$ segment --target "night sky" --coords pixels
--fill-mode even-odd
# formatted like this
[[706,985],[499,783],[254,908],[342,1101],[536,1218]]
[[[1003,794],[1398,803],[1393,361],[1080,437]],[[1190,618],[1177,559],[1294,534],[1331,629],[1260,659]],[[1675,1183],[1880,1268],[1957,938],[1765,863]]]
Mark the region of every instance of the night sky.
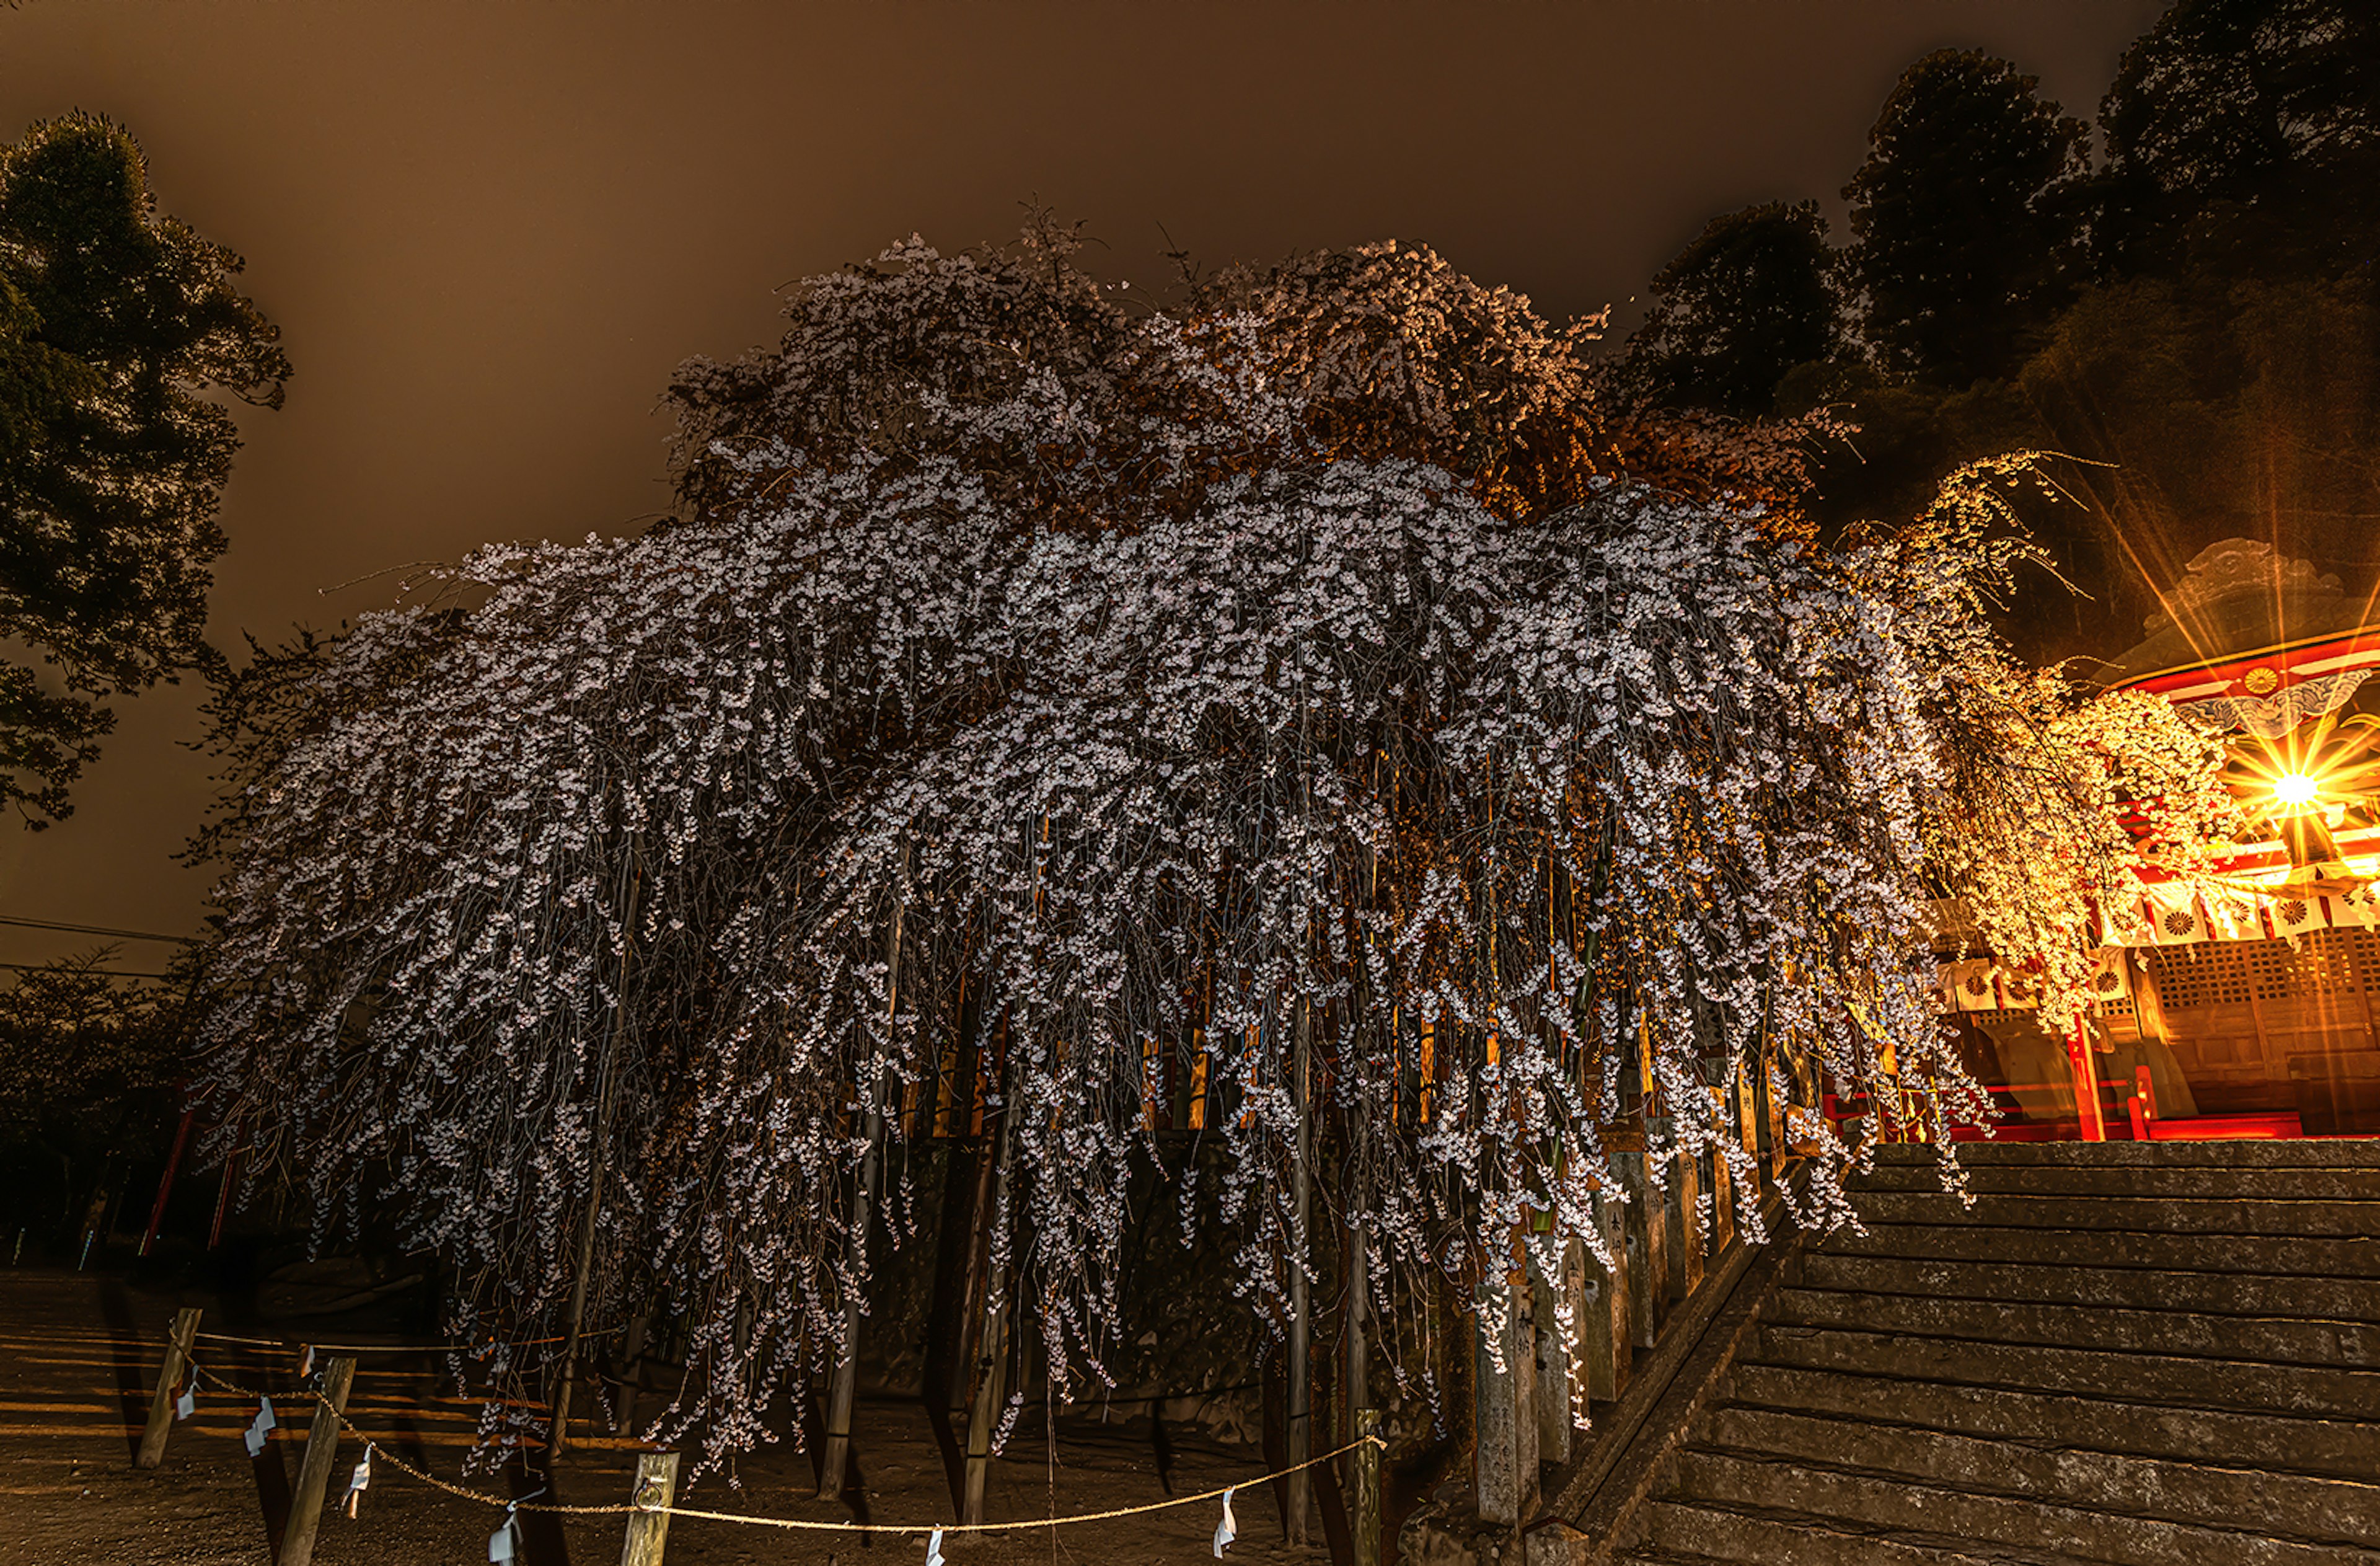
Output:
[[[1834,219],[1880,103],[1905,65],[1936,46],[1981,47],[2014,59],[2070,113],[2090,118],[2125,46],[2164,9],[2160,1],[1643,0],[1637,4],[84,4],[37,0],[0,13],[0,135],[77,107],[116,116],[143,142],[162,207],[248,258],[247,288],[280,326],[296,370],[282,413],[242,412],[246,445],[226,494],[212,627],[220,647],[387,604],[393,582],[338,583],[502,539],[631,532],[666,505],[660,394],[676,362],[772,340],[775,286],[872,253],[914,229],[945,249],[1013,236],[1028,200],[1089,221],[1095,271],[1161,287],[1167,237],[1211,263],[1391,237],[1430,244],[1475,277],[1520,288],[1557,320],[1626,301],[1710,215],[1755,200],[1819,197]],[[122,722],[65,823],[39,835],[0,826],[0,914],[177,932],[197,928],[208,877],[169,862],[210,795],[188,686],[117,702]],[[0,929],[0,961],[42,960],[88,942]],[[128,945],[116,965],[153,969],[161,948]]]

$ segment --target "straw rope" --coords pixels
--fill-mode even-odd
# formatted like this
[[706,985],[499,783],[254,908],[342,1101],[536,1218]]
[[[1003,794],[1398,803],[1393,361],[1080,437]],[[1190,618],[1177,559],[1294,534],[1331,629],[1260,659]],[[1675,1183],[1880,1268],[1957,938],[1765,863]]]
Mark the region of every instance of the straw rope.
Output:
[[[1228,1486],[1151,1503],[1070,1516],[991,1523],[898,1524],[776,1518],[674,1506],[651,1508],[632,1503],[580,1504],[513,1500],[438,1477],[397,1458],[383,1442],[357,1426],[320,1391],[309,1388],[304,1395],[331,1413],[346,1433],[364,1440],[375,1450],[375,1459],[446,1493],[501,1510],[574,1515],[653,1514],[801,1531],[827,1531],[895,1536],[1001,1532],[1063,1526],[1141,1515],[1212,1499],[1292,1475],[1369,1444],[1386,1451],[1387,1441],[1377,1436],[1365,1436],[1298,1463]],[[192,1371],[226,1391],[248,1399],[270,1395],[227,1381],[192,1358],[186,1361]]]

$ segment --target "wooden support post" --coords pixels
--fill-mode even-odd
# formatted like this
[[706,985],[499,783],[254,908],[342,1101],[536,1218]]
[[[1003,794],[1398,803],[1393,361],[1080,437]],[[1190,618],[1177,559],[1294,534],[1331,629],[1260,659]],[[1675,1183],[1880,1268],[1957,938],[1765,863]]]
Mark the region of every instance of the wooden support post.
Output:
[[961,1507],[961,1523],[972,1525],[985,1522],[984,1506],[993,1427],[1001,1413],[1004,1390],[1003,1378],[1007,1351],[1008,1271],[996,1261],[1007,1250],[999,1229],[1007,1222],[1008,1186],[1015,1143],[1015,1073],[1010,1072],[1003,1094],[997,1133],[999,1151],[994,1171],[989,1220],[992,1232],[987,1237],[983,1291],[977,1338],[978,1356],[971,1374],[965,1481]]
[[854,1410],[861,1316],[864,1305],[857,1282],[865,1269],[869,1210],[879,1172],[879,1146],[882,1132],[881,1111],[871,1111],[865,1119],[868,1145],[856,1181],[848,1244],[848,1294],[845,1299],[840,1354],[831,1381],[818,1499],[835,1499],[844,1490],[849,1451],[852,1414]]
[[2069,1030],[2068,1050],[2077,1104],[2081,1139],[2101,1143],[2107,1139],[2094,1050],[2084,1019],[2078,1014]]
[[[1366,1235],[1354,1222],[1346,1227],[1342,1265],[1345,1269],[1342,1359],[1340,1379],[1340,1406],[1347,1411],[1347,1439],[1360,1436],[1361,1414],[1370,1405],[1367,1332],[1368,1301],[1368,1248]],[[1346,1491],[1353,1497],[1358,1490],[1366,1448],[1348,1454]]]
[[1627,1386],[1633,1360],[1633,1330],[1624,1222],[1616,1199],[1600,1193],[1595,1198],[1598,1228],[1610,1261],[1608,1265],[1590,1255],[1584,1258],[1585,1302],[1580,1323],[1581,1346],[1586,1364],[1586,1390],[1590,1400],[1615,1400]]
[[1638,1349],[1649,1350],[1656,1345],[1666,1293],[1667,1267],[1664,1229],[1654,1208],[1645,1151],[1622,1151],[1612,1159],[1628,1199],[1621,1214],[1630,1278],[1629,1300],[1632,1343]]
[[196,1109],[193,1105],[183,1111],[150,1217],[138,1248],[138,1255],[146,1257],[150,1253],[160,1229],[174,1180],[187,1147],[194,1122]]
[[160,1465],[173,1424],[175,1401],[188,1369],[191,1348],[202,1312],[197,1307],[177,1309],[143,1434],[136,1453],[135,1467],[153,1470]]
[[1352,1526],[1355,1566],[1382,1566],[1382,1449],[1377,1443],[1382,1429],[1382,1411],[1368,1407],[1358,1407],[1353,1415],[1353,1438],[1364,1441],[1351,1454],[1354,1475],[1350,1489],[1353,1509]]
[[664,1551],[670,1519],[667,1510],[674,1502],[680,1454],[671,1451],[639,1454],[630,1502],[639,1510],[629,1516],[620,1566],[663,1566]]
[[353,1357],[332,1357],[324,1365],[321,1400],[316,1402],[289,1515],[276,1566],[310,1566],[320,1524],[321,1515],[342,1428],[342,1418],[350,1392],[357,1362]]
[[1478,1514],[1483,1521],[1518,1530],[1533,1517],[1538,1501],[1538,1423],[1534,1384],[1536,1362],[1530,1289],[1526,1283],[1498,1281],[1483,1284],[1475,1337],[1475,1475]]
[[1536,1264],[1537,1253],[1532,1250],[1531,1284],[1536,1293],[1534,1339],[1536,1346],[1535,1394],[1540,1462],[1566,1462],[1571,1455],[1576,1388],[1572,1370],[1571,1354],[1560,1328],[1560,1313],[1567,1310],[1574,1331],[1581,1330],[1580,1313],[1586,1307],[1585,1249],[1575,1239],[1563,1245],[1550,1278]]
[[[1289,1544],[1308,1543],[1312,1474],[1304,1465],[1312,1455],[1311,1392],[1312,1389],[1310,1282],[1303,1267],[1293,1264],[1290,1280],[1290,1317],[1285,1370],[1288,1463],[1294,1468],[1286,1482],[1285,1523]],[[1312,1119],[1308,1081],[1310,1049],[1310,1011],[1302,1000],[1295,1006],[1291,1089],[1297,1118],[1292,1175],[1295,1236],[1301,1249],[1310,1249]]]
[[1704,1155],[1712,1217],[1705,1243],[1706,1266],[1715,1262],[1731,1244],[1734,1225],[1733,1177],[1731,1169],[1720,1146],[1714,1144]]
[[1672,1305],[1687,1300],[1700,1284],[1704,1271],[1704,1238],[1699,1215],[1700,1159],[1681,1148],[1671,1152],[1672,1169],[1662,1208],[1666,1290]]

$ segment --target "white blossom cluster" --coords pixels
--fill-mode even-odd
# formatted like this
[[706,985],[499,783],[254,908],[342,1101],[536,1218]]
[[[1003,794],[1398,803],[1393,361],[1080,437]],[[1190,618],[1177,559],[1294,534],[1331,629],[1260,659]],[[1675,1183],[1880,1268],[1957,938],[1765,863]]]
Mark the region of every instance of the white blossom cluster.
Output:
[[[844,1301],[867,1283],[847,1236],[872,1115],[893,1139],[917,1135],[964,1040],[1017,1140],[1001,1254],[1062,1385],[1111,1346],[1129,1173],[1158,1150],[1144,1107],[1156,1083],[1202,1080],[1243,1293],[1277,1321],[1292,1273],[1353,1225],[1383,1302],[1436,1270],[1498,1271],[1536,1218],[1601,1251],[1592,1202],[1633,1072],[1656,1147],[1718,1148],[1755,1185],[1722,1110],[1739,1071],[1812,1053],[1840,1090],[1884,1089],[1880,1063],[1972,1094],[1942,1041],[1923,927],[1929,899],[1973,894],[2003,952],[2075,951],[2121,838],[2111,807],[2146,755],[2188,784],[2191,759],[2142,710],[2111,730],[2006,665],[1979,613],[2006,561],[1982,478],[1916,526],[1825,552],[1744,506],[1688,504],[1609,474],[1541,482],[1550,437],[1592,422],[1577,341],[1410,247],[1224,276],[1172,314],[1131,311],[1044,230],[1014,249],[945,257],[916,240],[799,293],[777,351],[680,374],[687,514],[636,540],[487,549],[454,570],[448,602],[367,616],[297,686],[310,716],[275,740],[239,806],[209,972],[211,1077],[239,1111],[225,1131],[310,1183],[327,1225],[369,1190],[458,1269],[465,1326],[547,1336],[569,1294],[592,1169],[602,1166],[594,1296],[610,1317],[658,1298],[691,1325],[688,1385],[654,1434],[727,1453],[770,1438],[766,1412],[839,1354]],[[1832,1145],[1813,1176],[1806,1221],[1838,1221],[1850,1148]],[[1312,1125],[1316,1220],[1302,1230],[1293,1192],[1301,1119]]]

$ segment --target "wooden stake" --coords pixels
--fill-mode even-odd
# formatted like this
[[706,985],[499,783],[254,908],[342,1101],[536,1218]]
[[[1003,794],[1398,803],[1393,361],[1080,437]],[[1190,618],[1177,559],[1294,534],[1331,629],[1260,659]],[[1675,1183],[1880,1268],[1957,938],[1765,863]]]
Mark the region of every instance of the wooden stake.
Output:
[[621,1560],[623,1566],[662,1566],[670,1518],[666,1509],[673,1504],[680,1454],[672,1451],[640,1453],[632,1491],[632,1504],[642,1510],[629,1517]]
[[174,1421],[174,1403],[188,1366],[190,1351],[202,1312],[197,1307],[179,1308],[169,1334],[164,1358],[144,1430],[135,1459],[135,1468],[153,1470],[160,1465]]
[[1378,1408],[1357,1408],[1354,1416],[1354,1438],[1367,1439],[1351,1454],[1354,1476],[1351,1488],[1355,1566],[1382,1566],[1382,1448],[1373,1443],[1380,1435],[1383,1415]]
[[324,1401],[316,1402],[288,1521],[277,1560],[277,1566],[310,1566],[319,1527],[327,1485],[334,1461],[342,1426],[342,1416],[349,1395],[357,1362],[353,1357],[332,1357],[325,1362],[322,1396]]

